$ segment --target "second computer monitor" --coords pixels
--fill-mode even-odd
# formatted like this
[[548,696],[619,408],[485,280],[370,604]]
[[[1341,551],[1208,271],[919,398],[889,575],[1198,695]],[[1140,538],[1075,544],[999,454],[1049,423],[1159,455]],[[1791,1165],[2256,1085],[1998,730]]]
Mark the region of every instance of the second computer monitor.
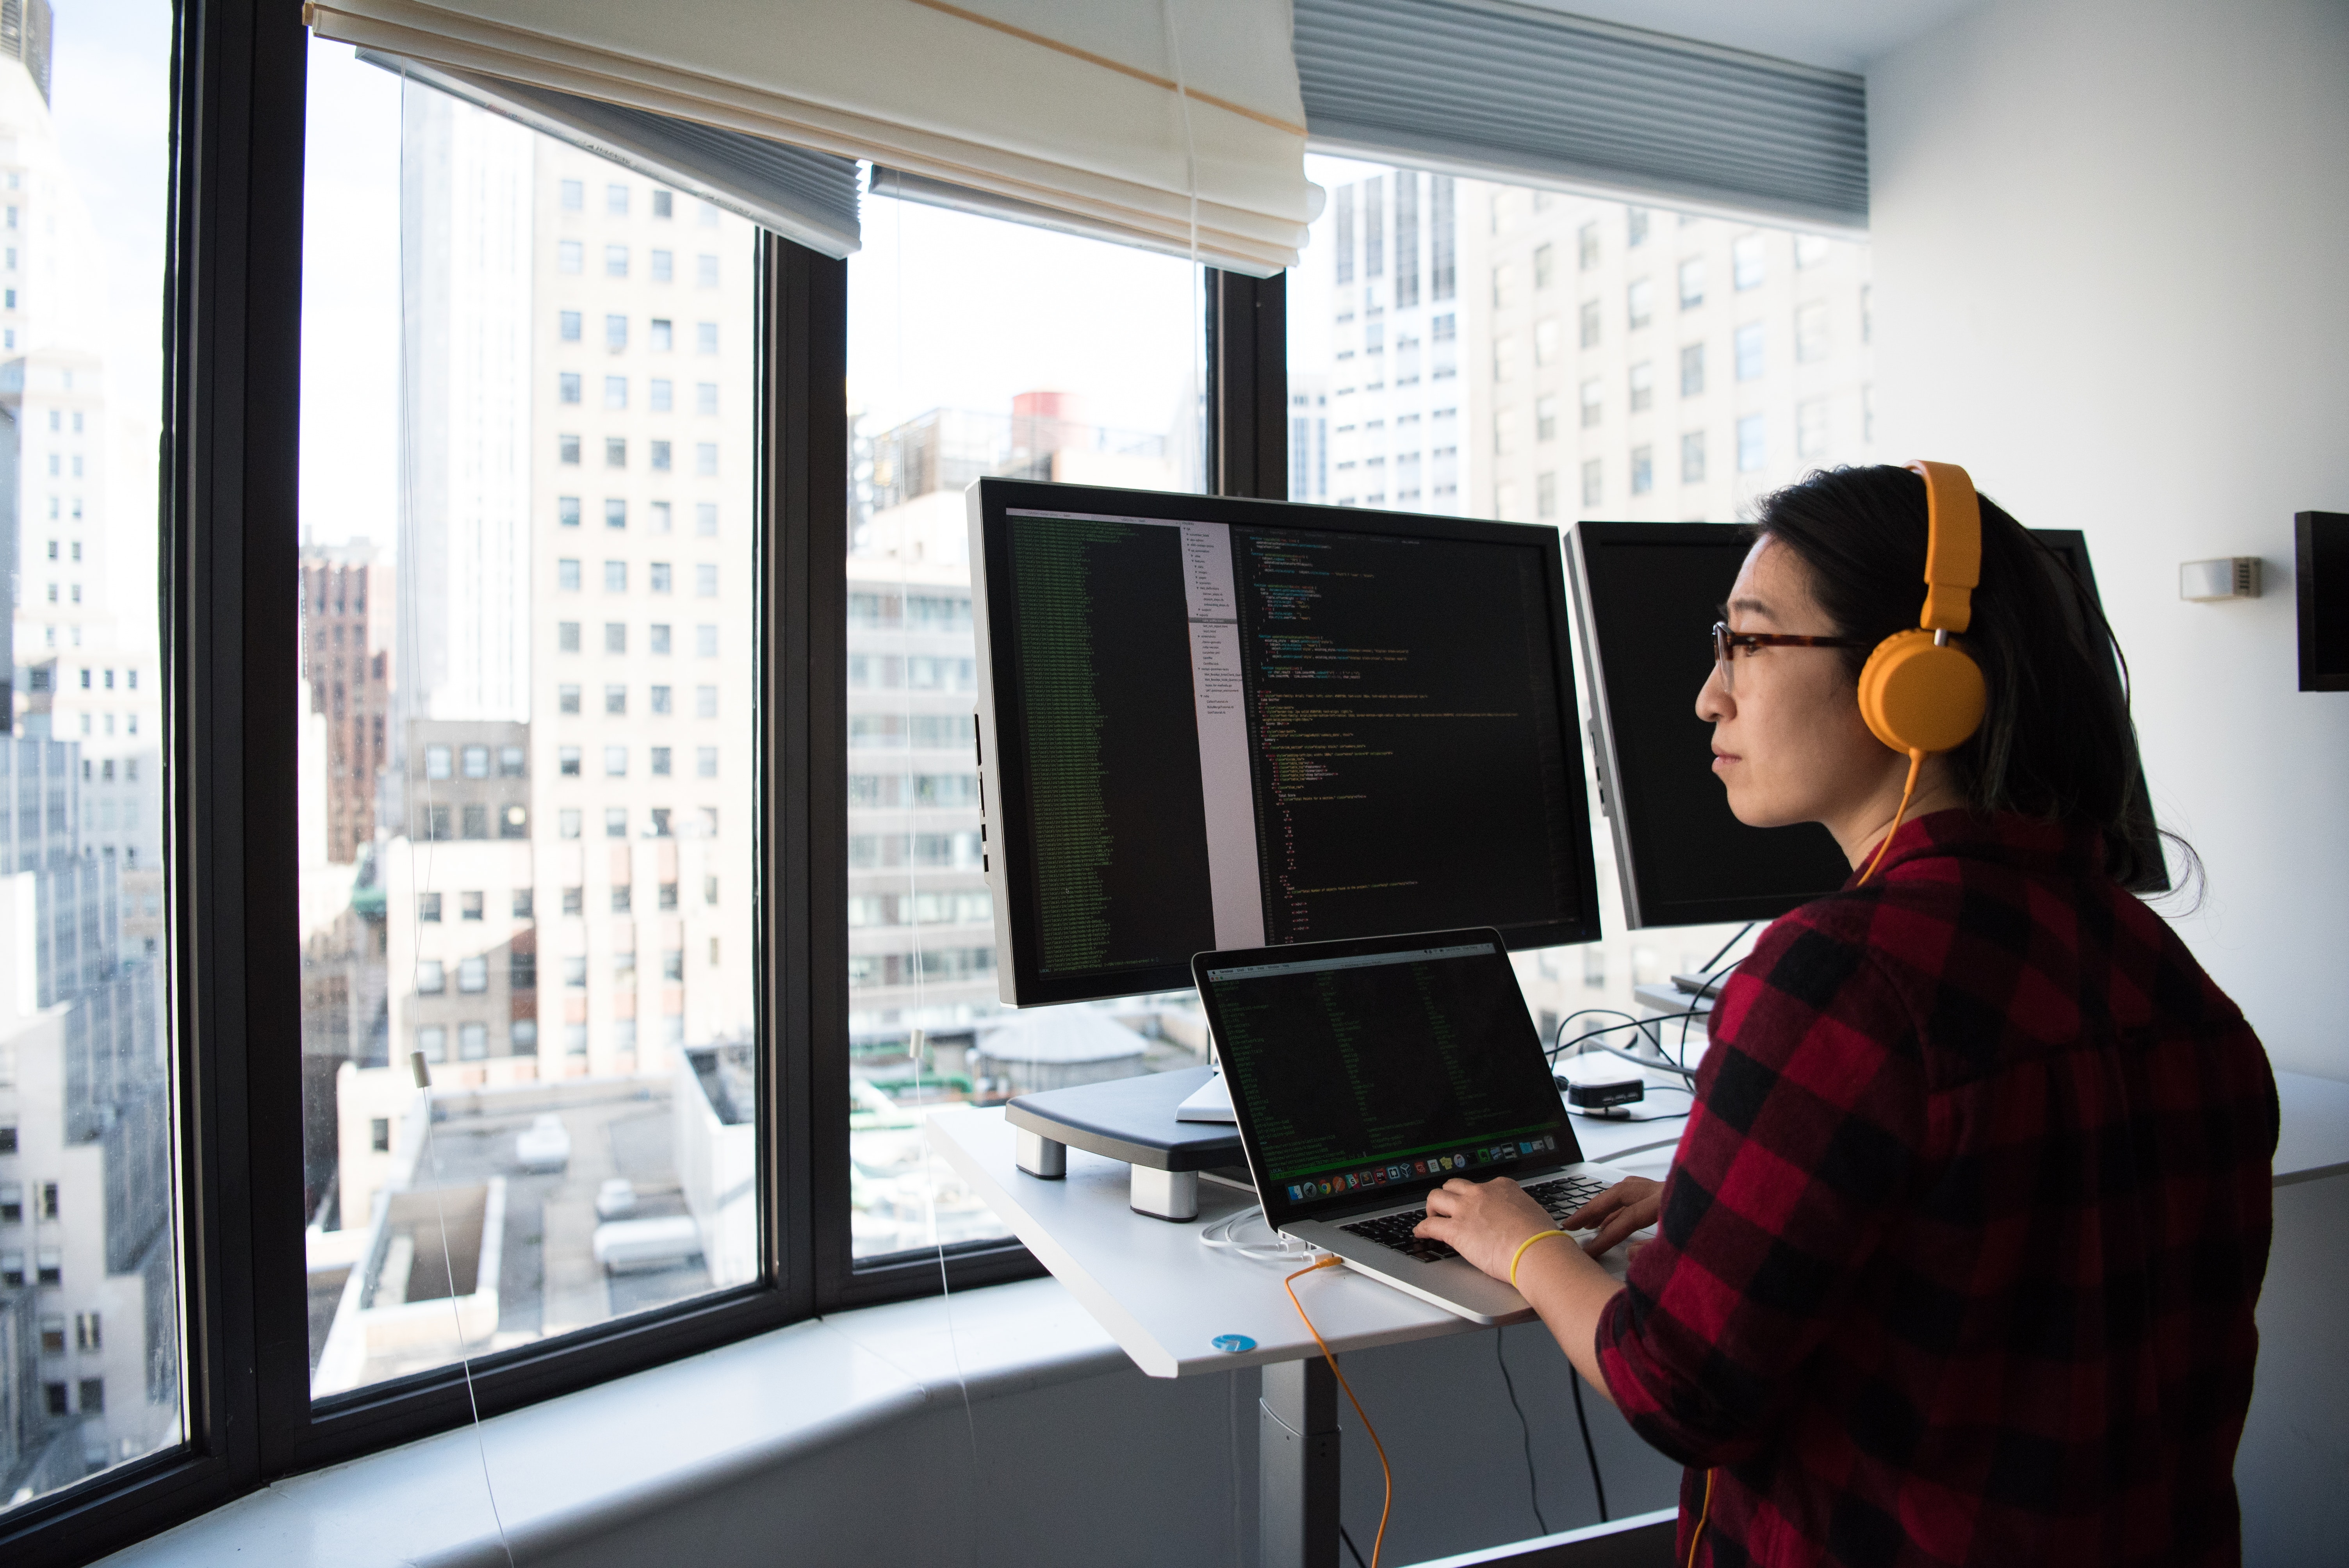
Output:
[[1591,940],[1599,928],[1557,532],[1547,527],[987,479],[971,487],[972,555],[983,695],[979,726],[988,875],[996,899],[1000,994],[1019,1006],[1184,988],[1196,952],[1473,925],[1495,925],[1514,948]]
[[[1756,830],[1736,820],[1711,766],[1712,726],[1694,712],[1698,693],[1711,671],[1711,630],[1753,541],[1744,530],[1722,524],[1584,521],[1568,532],[1568,557],[1598,722],[1596,758],[1630,926],[1636,928],[1770,919],[1844,884],[1851,869],[1824,827],[1815,824]],[[2095,590],[2085,540],[2076,531],[2041,530],[2034,534],[2093,599]],[[2152,865],[2161,864],[2158,837],[2147,817],[2139,848]]]

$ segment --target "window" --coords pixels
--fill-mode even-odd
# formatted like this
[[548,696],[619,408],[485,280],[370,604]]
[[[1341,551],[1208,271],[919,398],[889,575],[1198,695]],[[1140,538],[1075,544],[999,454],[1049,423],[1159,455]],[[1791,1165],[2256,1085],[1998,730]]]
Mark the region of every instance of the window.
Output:
[[1582,381],[1579,390],[1580,405],[1580,426],[1585,428],[1596,428],[1600,424],[1603,411],[1603,393],[1601,382],[1595,377]]
[[671,626],[667,624],[656,623],[647,627],[649,652],[656,655],[667,655],[671,651]]
[[576,274],[584,272],[584,247],[581,242],[564,240],[557,242],[558,271],[566,274]]
[[623,684],[608,684],[605,690],[604,712],[608,716],[624,717],[626,712],[626,686]]
[[648,380],[647,400],[650,412],[670,412],[673,408],[673,381],[665,377],[655,377]]
[[1553,285],[1555,267],[1555,246],[1547,242],[1536,247],[1532,260],[1534,286],[1537,291],[1544,290]]
[[605,339],[607,351],[613,353],[625,352],[628,343],[628,317],[624,314],[614,313],[605,315]]
[[627,377],[620,376],[606,376],[604,379],[604,407],[606,411],[625,411],[628,407]]
[[574,558],[560,558],[557,562],[557,586],[560,591],[575,593],[581,590],[580,562]]
[[670,562],[656,562],[648,565],[648,590],[657,594],[665,594],[671,592],[672,566]]
[[1764,373],[1764,328],[1761,323],[1750,323],[1737,328],[1734,337],[1735,378],[1742,382],[1760,378]]
[[1535,324],[1533,335],[1534,362],[1537,366],[1549,366],[1559,361],[1561,338],[1560,325],[1555,317],[1545,317]]
[[580,526],[582,514],[580,498],[575,496],[561,496],[557,500],[558,525],[566,528],[575,528]]
[[672,775],[672,748],[657,746],[649,748],[649,773],[656,777],[667,777]]
[[369,1148],[376,1152],[388,1152],[390,1149],[390,1119],[387,1117],[370,1118]]
[[627,812],[626,808],[613,807],[605,810],[605,836],[610,839],[626,839],[627,835]]
[[1627,319],[1629,327],[1636,330],[1650,325],[1652,320],[1654,289],[1651,280],[1642,279],[1630,284],[1627,291]]
[[666,284],[674,280],[674,257],[671,250],[656,248],[649,252],[650,275],[655,283]]
[[1795,356],[1798,363],[1816,363],[1824,361],[1829,357],[1828,311],[1825,302],[1810,302],[1797,307],[1795,317]]
[[604,748],[604,775],[608,778],[626,778],[627,771],[627,748],[624,746],[608,746]]
[[1733,273],[1734,287],[1741,292],[1760,286],[1765,280],[1764,240],[1760,234],[1748,234],[1735,241],[1733,246]]
[[463,777],[470,779],[481,779],[488,778],[490,773],[490,754],[488,746],[470,745],[461,748],[460,758]]
[[1764,416],[1757,414],[1740,418],[1737,422],[1738,468],[1740,472],[1756,472],[1766,467],[1766,441]]
[[718,449],[716,443],[697,443],[695,449],[695,473],[701,477],[716,477],[719,471]]
[[581,438],[574,433],[557,436],[558,459],[561,464],[575,466],[581,462]]
[[559,181],[559,204],[562,210],[567,211],[577,211],[585,210],[585,181],[574,179],[565,179]]
[[460,960],[458,966],[458,991],[461,994],[477,994],[486,991],[488,985],[486,959],[480,956],[471,956]]
[[565,778],[581,777],[581,748],[575,746],[558,747],[558,776]]
[[696,283],[699,288],[717,288],[719,284],[719,257],[712,253],[701,253],[697,256]]
[[697,322],[696,330],[696,353],[713,356],[718,353],[719,325],[714,322]]
[[1491,304],[1496,309],[1508,308],[1516,303],[1516,271],[1514,265],[1506,263],[1494,266],[1492,276]]
[[719,533],[718,507],[715,502],[698,502],[695,509],[697,536],[714,539]]
[[1643,244],[1648,238],[1651,215],[1648,210],[1633,207],[1626,210],[1627,247],[1635,248]]
[[671,512],[671,503],[665,500],[656,500],[649,504],[652,520],[651,531],[655,533],[666,535],[672,531]]
[[580,624],[576,622],[559,622],[558,626],[558,651],[565,653],[576,653],[581,651],[581,632]]
[[648,346],[652,352],[662,353],[670,352],[672,346],[673,322],[667,318],[652,318],[648,324]]
[[667,685],[655,685],[649,687],[649,710],[656,716],[667,716],[672,712],[672,687]]
[[608,437],[605,442],[605,462],[606,469],[626,469],[627,443],[625,437]]
[[1632,494],[1640,495],[1651,493],[1653,488],[1653,471],[1652,447],[1644,444],[1631,449],[1630,462],[1630,487]]
[[1588,271],[1597,266],[1599,259],[1599,235],[1598,223],[1595,220],[1582,223],[1577,231],[1578,265],[1579,271]]
[[625,654],[626,650],[626,627],[625,623],[612,622],[605,624],[604,651],[608,655]]
[[1602,500],[1602,479],[1600,459],[1591,458],[1581,464],[1581,504],[1586,508],[1597,507]]
[[1795,266],[1799,270],[1807,270],[1826,263],[1832,251],[1832,242],[1823,236],[1797,234],[1794,242]]
[[574,405],[582,401],[582,377],[576,372],[560,372],[558,376],[558,399],[561,403]]
[[451,778],[451,750],[447,745],[428,745],[425,748],[425,775],[428,779],[440,780]]
[[703,779],[716,779],[719,774],[719,748],[713,746],[705,746],[697,748],[697,777]]
[[714,624],[700,624],[696,626],[696,654],[698,657],[713,659],[719,656],[719,627]]
[[1547,442],[1556,438],[1557,432],[1557,417],[1558,398],[1555,396],[1545,396],[1536,398],[1535,405],[1536,438],[1537,442]]
[[629,210],[629,188],[625,184],[615,182],[607,184],[605,210],[610,216],[626,217]]
[[1678,273],[1680,307],[1684,311],[1701,307],[1704,298],[1704,264],[1702,257],[1684,259],[1680,264]]
[[719,568],[716,563],[703,562],[696,565],[696,596],[705,598],[715,598],[719,593]]
[[1649,410],[1653,405],[1653,366],[1651,362],[1643,361],[1630,366],[1629,373],[1629,404],[1630,411],[1635,413]]
[[1682,398],[1689,398],[1702,396],[1706,386],[1704,344],[1700,343],[1684,346],[1680,352],[1680,383]]
[[719,385],[713,382],[698,382],[696,387],[696,414],[703,416],[716,416],[719,412]]
[[566,309],[559,312],[559,339],[564,342],[576,343],[582,340],[583,319],[581,311]]
[[652,193],[653,216],[657,220],[669,220],[672,216],[673,192],[657,188]]
[[1599,301],[1586,301],[1578,309],[1578,346],[1583,349],[1590,349],[1599,345],[1601,312]]
[[1796,440],[1797,457],[1804,461],[1818,461],[1829,456],[1828,404],[1823,399],[1815,398],[1799,403],[1796,407]]
[[608,560],[604,563],[603,583],[605,592],[614,593],[626,593],[627,584],[627,564],[625,561]]
[[442,918],[442,896],[437,892],[418,893],[417,898],[417,917],[420,922],[440,923]]
[[656,438],[649,441],[650,458],[650,466],[656,472],[666,472],[673,470],[672,444],[668,439]]
[[1684,433],[1681,438],[1681,477],[1683,484],[1695,484],[1703,482],[1706,477],[1706,457],[1705,432],[1699,430]]
[[[582,814],[577,809],[565,809],[558,811],[559,837],[565,840],[576,840],[582,836]],[[567,909],[565,913],[575,913]]]
[[445,968],[442,961],[434,959],[417,960],[415,966],[415,985],[418,994],[429,995],[441,994],[445,989]]
[[628,276],[629,262],[628,246],[617,244],[611,244],[605,247],[605,273],[607,277],[623,278]]
[[1557,477],[1555,471],[1544,471],[1536,476],[1536,518],[1547,521],[1557,516]]

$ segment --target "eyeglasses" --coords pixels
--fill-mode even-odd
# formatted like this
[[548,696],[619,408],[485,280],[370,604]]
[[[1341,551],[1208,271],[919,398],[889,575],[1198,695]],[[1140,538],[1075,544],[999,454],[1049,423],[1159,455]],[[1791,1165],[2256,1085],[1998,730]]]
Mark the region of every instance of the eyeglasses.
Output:
[[1724,622],[1714,622],[1713,628],[1713,653],[1724,691],[1733,691],[1734,649],[1754,649],[1767,646],[1792,646],[1857,649],[1868,645],[1857,639],[1807,635],[1733,633]]

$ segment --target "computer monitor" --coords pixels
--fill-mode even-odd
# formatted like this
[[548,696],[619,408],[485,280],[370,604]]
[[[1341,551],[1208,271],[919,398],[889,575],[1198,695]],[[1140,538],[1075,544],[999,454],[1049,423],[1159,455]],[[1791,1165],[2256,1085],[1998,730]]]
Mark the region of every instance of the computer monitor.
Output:
[[985,865],[998,913],[999,990],[1013,1005],[1068,1002],[1187,987],[1195,952],[1475,925],[1495,926],[1512,948],[1590,941],[1599,926],[1558,537],[1553,527],[983,478],[968,490],[981,700],[978,720]]
[[[1602,807],[1611,828],[1628,925],[1637,928],[1771,919],[1845,883],[1851,870],[1825,828],[1816,824],[1754,830],[1736,820],[1710,767],[1712,727],[1696,717],[1693,705],[1711,666],[1711,631],[1751,542],[1744,531],[1725,525],[1584,521],[1568,530],[1568,554],[1596,722],[1594,737]],[[2085,539],[2077,531],[2033,530],[2093,596],[2096,591]],[[2144,851],[2159,865],[2158,841],[2148,826]]]

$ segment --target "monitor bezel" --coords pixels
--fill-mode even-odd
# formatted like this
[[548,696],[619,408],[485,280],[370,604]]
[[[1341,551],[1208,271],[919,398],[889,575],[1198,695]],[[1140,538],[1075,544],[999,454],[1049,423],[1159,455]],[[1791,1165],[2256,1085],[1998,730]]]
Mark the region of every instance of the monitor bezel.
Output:
[[[1542,1052],[1541,1037],[1509,957],[1505,935],[1495,927],[1484,926],[1251,949],[1206,952],[1194,955],[1190,967],[1212,1035],[1221,1049],[1222,1028],[1217,999],[1206,979],[1210,970],[1261,963],[1286,963],[1409,951],[1419,948],[1494,942],[1500,950],[1492,956],[1503,968],[1519,1005],[1530,1049]],[[1268,1226],[1276,1231],[1290,1222],[1336,1217],[1358,1206],[1393,1207],[1424,1195],[1452,1179],[1451,1174],[1414,1176],[1365,1191],[1306,1202],[1289,1199],[1270,1181],[1260,1163],[1251,1107],[1241,1093],[1230,1092],[1236,1128]],[[1585,1160],[1562,1094],[1557,1102],[1559,1149],[1473,1169],[1476,1180],[1513,1177],[1580,1163]]]
[[1551,618],[1550,653],[1563,738],[1568,810],[1582,824],[1570,837],[1581,888],[1581,908],[1567,919],[1498,928],[1509,951],[1588,942],[1600,935],[1600,903],[1583,767],[1585,731],[1574,675],[1569,612],[1558,530],[1552,526],[1226,497],[990,478],[977,479],[967,490],[975,634],[978,664],[978,762],[984,870],[996,913],[998,994],[1007,1006],[1022,1006],[1109,999],[1191,988],[1191,966],[1179,962],[1118,972],[1115,975],[1041,978],[1036,972],[1035,900],[1030,868],[1030,843],[1019,814],[1000,805],[1026,798],[1023,758],[999,742],[1008,722],[1019,719],[1016,696],[999,693],[996,669],[1009,666],[1012,627],[991,614],[988,583],[1003,572],[1009,543],[1006,512],[1012,508],[1154,517],[1174,521],[1454,539],[1532,546],[1541,562]]
[[2318,621],[2329,614],[2349,615],[2349,582],[2341,581],[2337,573],[2329,576],[2319,570],[2320,531],[2329,545],[2334,536],[2349,546],[2349,513],[2308,511],[2294,514],[2295,608],[2296,612],[2298,689],[2302,692],[2349,691],[2349,666],[2328,668],[2319,650]]
[[[1629,930],[1771,920],[1837,890],[1826,887],[1811,893],[1676,902],[1668,913],[1643,880],[1630,819],[1637,808],[1628,808],[1619,783],[1615,717],[1611,710],[1591,594],[1588,549],[1619,540],[1640,539],[1662,542],[1714,543],[1724,531],[1740,531],[1746,525],[1703,522],[1675,523],[1583,520],[1566,530],[1566,556],[1592,714],[1591,751],[1599,783],[1600,807],[1615,846],[1619,881]],[[2085,532],[2077,530],[2035,529],[2027,531],[2052,552],[2069,552],[2081,584],[2101,611],[2101,599]],[[2165,870],[2161,887],[2144,890],[2148,894],[2167,891],[2170,884],[2140,760],[2137,791],[2147,803],[2148,830],[2139,849]],[[2093,643],[2098,628],[2085,628]],[[2112,676],[2121,678],[2116,663]]]

